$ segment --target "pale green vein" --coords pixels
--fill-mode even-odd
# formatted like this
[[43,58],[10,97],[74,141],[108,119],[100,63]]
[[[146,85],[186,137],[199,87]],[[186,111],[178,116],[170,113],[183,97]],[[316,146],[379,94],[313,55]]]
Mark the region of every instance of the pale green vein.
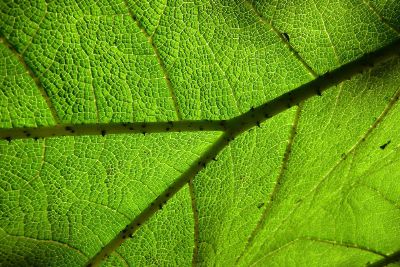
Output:
[[[333,172],[347,157],[351,153],[357,149],[361,144],[365,142],[366,138],[373,132],[386,116],[400,97],[400,90],[399,89],[395,95],[392,98],[381,114],[365,133],[348,151],[339,161],[335,163],[333,167],[324,175],[318,184],[307,193],[306,193],[302,199],[303,200],[305,199],[318,189],[323,183],[323,182],[327,180]],[[280,228],[281,228],[284,222],[288,218],[301,206],[302,200],[292,210],[272,232],[276,232]],[[264,222],[264,226],[265,224],[267,222]]]
[[157,211],[162,208],[165,203],[184,186],[198,173],[209,163],[210,163],[219,152],[229,144],[232,139],[232,135],[229,133],[223,133],[220,137],[197,161],[193,162],[191,166],[175,181],[166,189],[146,208],[113,239],[100,250],[89,262],[87,266],[97,266],[123,243],[127,238],[132,236],[140,226],[144,223]]
[[274,187],[271,193],[268,198],[267,205],[259,219],[257,224],[251,233],[248,239],[245,247],[239,256],[236,260],[236,265],[252,245],[255,238],[264,225],[268,215],[269,215],[271,210],[273,206],[274,200],[280,189],[280,187],[283,182],[282,180],[286,171],[294,139],[297,133],[297,129],[300,116],[302,108],[301,105],[297,109],[294,117],[294,121],[289,134],[288,141],[283,157],[280,170]]
[[[322,91],[345,80],[349,79],[355,75],[372,67],[373,65],[386,60],[399,54],[400,40],[397,41],[380,49],[365,55],[358,59],[344,65],[331,72],[318,77],[314,80],[295,89],[244,114],[231,119],[224,124],[225,130],[223,134],[183,173],[136,217],[119,233],[107,244],[88,262],[87,266],[98,266],[129,237],[131,237],[138,228],[150,218],[171,198],[184,186],[211,162],[212,162],[219,153],[233,141],[235,137],[252,127],[256,126],[261,122],[315,95],[320,95]],[[396,95],[390,102],[398,101],[399,95]],[[382,120],[383,116],[381,116],[376,120]]]
[[165,12],[167,5],[167,1],[169,0],[165,0],[163,9],[158,20],[153,32],[151,35],[151,37],[153,37],[157,30],[160,24],[162,18]]
[[44,139],[42,145],[42,153],[41,157],[40,166],[35,176],[29,181],[21,187],[21,190],[32,183],[34,181],[39,178],[44,166],[46,155],[46,147],[47,149],[46,143],[46,139]]
[[267,254],[260,258],[250,266],[254,266],[257,263],[274,254],[278,253],[284,249],[288,247],[293,245],[298,242],[305,241],[327,244],[333,246],[343,247],[351,249],[356,249],[384,257],[388,258],[388,256],[381,252],[368,248],[364,246],[352,243],[342,242],[340,242],[333,240],[322,239],[314,237],[309,237],[305,236],[307,237],[299,237],[290,241],[279,247],[271,251]]
[[314,78],[318,77],[318,76],[308,63],[303,59],[290,43],[284,37],[280,31],[274,26],[273,27],[272,20],[270,24],[265,18],[255,7],[249,0],[245,0],[244,3],[259,19],[261,23],[262,23],[269,26],[277,36],[290,51],[295,57],[306,69],[310,75]]
[[162,72],[173,103],[176,114],[179,120],[183,119],[182,118],[179,107],[177,99],[172,85],[170,79],[169,74],[165,65],[161,57],[157,47],[155,45],[153,41],[153,35],[150,35],[146,30],[133,12],[128,3],[127,0],[124,0],[124,3],[128,10],[130,16],[144,35],[148,41],[152,48]]
[[357,185],[361,187],[364,187],[373,192],[376,194],[385,201],[397,209],[399,209],[400,211],[400,203],[396,203],[396,202],[390,199],[383,193],[379,190],[367,184],[361,182],[357,182],[353,184],[352,185],[352,186]]
[[13,45],[1,34],[0,37],[0,43],[4,43],[16,57],[18,60],[23,66],[32,79],[35,83],[39,91],[46,103],[48,108],[50,111],[54,120],[57,124],[60,124],[60,119],[49,96],[41,83],[39,79],[28,64],[26,62],[24,58],[21,53],[19,53]]
[[4,231],[4,229],[1,229],[4,233],[6,235],[13,238],[19,239],[30,240],[30,241],[46,243],[52,244],[58,246],[64,247],[66,248],[74,251],[80,255],[87,259],[89,257],[86,255],[80,250],[66,243],[64,243],[60,241],[50,240],[38,239],[24,236],[20,236],[12,235]]
[[47,10],[48,8],[48,3],[46,2],[44,2],[46,9],[43,15],[38,23],[37,29],[35,31],[32,36],[30,41],[22,51],[21,54],[22,56],[25,52],[33,42],[33,41],[40,29],[40,26],[45,18],[48,12]]
[[321,13],[314,0],[312,0],[313,3],[316,11],[319,15],[322,22],[322,25],[330,43],[334,54],[337,62],[339,65],[341,62],[340,60],[335,46],[328,31],[326,27],[326,24],[324,19]]
[[373,52],[368,53],[359,58],[322,75],[313,80],[298,87],[278,97],[229,120],[198,120],[192,121],[188,120],[161,122],[116,123],[102,124],[66,124],[47,127],[20,128],[0,129],[0,139],[4,139],[10,141],[13,139],[34,138],[41,138],[57,136],[103,135],[110,134],[135,133],[174,132],[189,131],[229,131],[234,135],[241,133],[282,112],[314,96],[323,94],[322,92],[371,68],[377,64],[399,55],[400,47],[400,38],[394,42],[379,49]]
[[375,7],[373,6],[369,0],[362,0],[362,1],[374,14],[375,15],[380,19],[383,24],[384,24],[394,32],[398,35],[400,35],[400,31],[394,27],[388,22],[386,18],[385,18],[381,15],[379,13]]
[[199,240],[199,220],[197,206],[195,194],[195,190],[193,182],[193,177],[189,182],[189,189],[190,193],[192,210],[193,214],[194,226],[194,242],[192,258],[192,266],[196,266],[197,262],[198,254],[199,250],[198,246]]
[[121,261],[124,266],[128,267],[129,265],[126,261],[118,252],[114,251],[113,253],[117,256],[115,257],[118,257]]

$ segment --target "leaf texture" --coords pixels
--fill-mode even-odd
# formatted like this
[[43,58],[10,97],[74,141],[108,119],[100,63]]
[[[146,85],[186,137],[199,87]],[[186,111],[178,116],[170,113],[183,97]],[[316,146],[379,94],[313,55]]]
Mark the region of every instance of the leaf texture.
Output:
[[0,265],[5,266],[363,266],[382,266],[400,261],[400,185],[400,103],[400,3],[396,1],[332,1],[316,0],[286,1],[111,1],[7,1],[0,2],[0,138],[1,217],[0,224]]

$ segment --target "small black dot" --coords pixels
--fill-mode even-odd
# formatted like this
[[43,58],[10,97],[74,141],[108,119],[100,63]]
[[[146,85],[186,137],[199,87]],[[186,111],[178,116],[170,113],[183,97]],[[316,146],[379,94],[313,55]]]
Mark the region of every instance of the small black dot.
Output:
[[34,139],[36,141],[40,138],[36,136],[32,139]]
[[390,140],[384,144],[380,146],[380,149],[384,150],[391,142],[391,140]]
[[166,197],[170,197],[170,193],[166,193]]
[[65,130],[70,132],[73,133],[76,131],[72,128],[73,127],[67,126],[66,125]]
[[256,124],[259,128],[260,126],[260,121],[256,121]]
[[132,238],[133,236],[133,234],[129,234],[129,237]]
[[287,42],[291,41],[290,40],[289,35],[285,32],[283,32],[282,35]]
[[146,135],[146,132],[144,131],[141,133],[144,135]]
[[11,138],[12,137],[8,136],[4,138],[6,141],[11,142]]
[[213,161],[217,161],[216,157],[213,157],[212,159]]
[[159,204],[159,209],[161,210],[163,208],[163,204]]
[[322,96],[322,93],[320,89],[319,90],[318,88],[316,92],[318,96]]
[[106,131],[104,130],[103,131],[102,129],[101,134],[103,137],[106,135]]
[[200,131],[203,131],[204,129],[201,125],[199,128]]
[[166,131],[170,131],[170,128],[168,127],[167,126]]

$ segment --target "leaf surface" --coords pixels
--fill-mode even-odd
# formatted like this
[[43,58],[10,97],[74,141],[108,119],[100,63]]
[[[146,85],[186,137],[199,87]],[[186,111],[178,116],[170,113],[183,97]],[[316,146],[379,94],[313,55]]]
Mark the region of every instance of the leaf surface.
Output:
[[0,171],[1,182],[0,263],[5,266],[81,266],[87,264],[109,266],[364,266],[368,264],[379,266],[399,260],[400,242],[400,123],[400,60],[398,54],[400,50],[400,4],[396,1],[197,1],[192,2],[170,1],[24,1],[20,3],[8,0],[1,3],[0,82]]

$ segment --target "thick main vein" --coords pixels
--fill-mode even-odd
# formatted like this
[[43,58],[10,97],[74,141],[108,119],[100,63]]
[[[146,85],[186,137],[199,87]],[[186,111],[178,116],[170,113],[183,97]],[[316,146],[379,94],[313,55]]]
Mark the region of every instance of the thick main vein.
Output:
[[252,127],[273,116],[316,95],[320,95],[325,90],[343,81],[348,79],[361,72],[370,68],[375,64],[385,61],[393,56],[398,55],[400,46],[400,39],[395,42],[380,49],[365,55],[359,59],[355,60],[319,77],[314,80],[276,98],[244,114],[231,119],[224,124],[226,128],[220,138],[216,141],[180,176],[152,202],[106,245],[88,262],[88,266],[98,266],[129,237],[131,237],[138,228],[150,218],[170,199],[184,186],[211,162],[235,137]]

